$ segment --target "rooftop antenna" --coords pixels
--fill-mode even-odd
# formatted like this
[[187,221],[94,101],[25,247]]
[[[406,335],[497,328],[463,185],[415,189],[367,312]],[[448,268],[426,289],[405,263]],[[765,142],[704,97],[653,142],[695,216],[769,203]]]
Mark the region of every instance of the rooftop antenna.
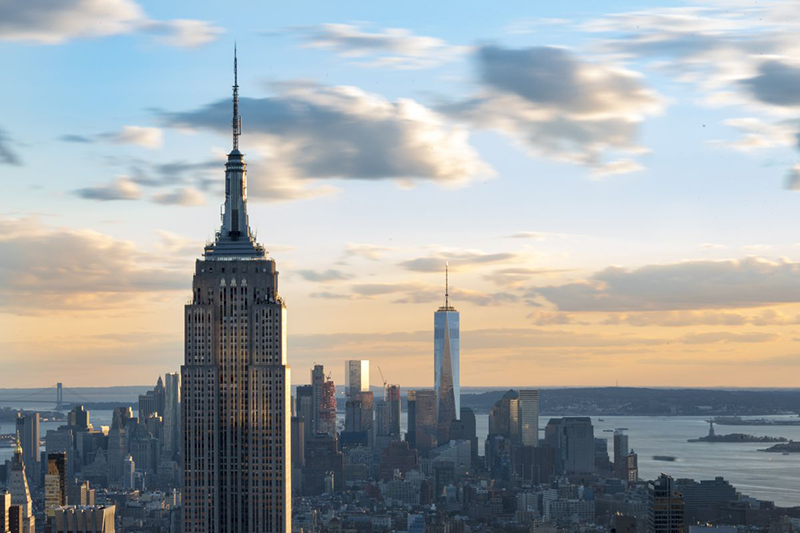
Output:
[[239,116],[238,101],[238,69],[237,46],[235,42],[234,49],[234,74],[233,97],[233,116],[232,120],[233,140],[233,151],[238,151],[239,146],[238,139],[241,134],[241,117]]
[[449,262],[446,262],[446,290],[445,297],[446,295],[445,309],[449,308]]

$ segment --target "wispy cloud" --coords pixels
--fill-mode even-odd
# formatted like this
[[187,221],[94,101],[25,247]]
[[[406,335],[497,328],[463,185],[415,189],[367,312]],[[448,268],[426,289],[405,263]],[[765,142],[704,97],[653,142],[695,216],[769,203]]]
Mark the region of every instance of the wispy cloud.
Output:
[[[259,153],[263,164],[253,183],[254,194],[263,186],[269,192],[270,184],[278,180],[305,188],[315,180],[345,179],[358,180],[425,180],[448,185],[458,185],[493,173],[469,144],[467,129],[448,123],[446,118],[412,100],[402,99],[392,102],[354,87],[327,87],[314,84],[286,84],[277,87],[279,95],[262,99],[244,98],[240,101],[241,112],[248,120],[245,125],[250,150]],[[212,130],[227,133],[230,110],[229,100],[222,100],[193,111],[163,114],[165,124],[175,127]]]
[[222,33],[222,29],[208,22],[188,19],[158,20],[149,18],[139,4],[132,0],[61,0],[54,2],[43,0],[28,0],[24,2],[7,1],[0,3],[0,40],[31,42],[48,45],[54,45],[81,38],[94,38],[133,33],[152,33],[158,35],[158,40],[171,46],[194,47],[214,40]]
[[23,163],[18,155],[10,146],[11,142],[7,133],[0,127],[0,164],[19,166]]
[[463,46],[455,46],[435,37],[416,35],[408,29],[392,28],[371,32],[358,25],[329,23],[311,27],[300,28],[306,47],[332,50],[344,57],[356,60],[358,64],[369,66],[382,66],[400,69],[429,68],[453,59],[465,53],[470,48]]
[[75,190],[74,193],[78,196],[85,199],[105,201],[120,200],[135,200],[140,198],[141,194],[141,189],[135,182],[126,177],[119,177],[107,183],[95,185]]
[[[511,49],[498,46],[483,46],[475,53],[482,91],[468,99],[444,106],[444,110],[478,128],[497,130],[505,134],[535,155],[586,165],[597,177],[641,170],[642,166],[628,156],[647,151],[637,144],[637,130],[644,117],[659,113],[663,107],[663,99],[653,90],[646,87],[640,75],[619,65],[588,61],[563,48],[545,47]],[[629,154],[620,158],[617,154]]]
[[648,265],[633,269],[610,267],[594,274],[585,281],[531,289],[530,296],[540,296],[553,303],[559,310],[572,312],[585,311],[607,311],[611,312],[680,310],[759,307],[771,304],[800,302],[800,264],[787,260],[775,261],[754,257],[749,257],[739,260],[715,261],[690,261],[660,265]]

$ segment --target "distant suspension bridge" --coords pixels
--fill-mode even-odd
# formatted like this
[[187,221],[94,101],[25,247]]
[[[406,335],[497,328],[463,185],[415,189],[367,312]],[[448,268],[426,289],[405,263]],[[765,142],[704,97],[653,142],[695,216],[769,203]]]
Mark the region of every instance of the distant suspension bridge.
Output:
[[63,384],[61,382],[42,389],[30,391],[26,390],[14,391],[8,391],[9,394],[22,393],[20,396],[11,396],[0,393],[0,405],[9,404],[13,405],[26,403],[45,404],[54,401],[56,411],[63,411],[65,402],[64,397],[66,392],[68,403],[76,402],[85,403],[91,403],[91,400],[83,396],[74,390],[63,387]]

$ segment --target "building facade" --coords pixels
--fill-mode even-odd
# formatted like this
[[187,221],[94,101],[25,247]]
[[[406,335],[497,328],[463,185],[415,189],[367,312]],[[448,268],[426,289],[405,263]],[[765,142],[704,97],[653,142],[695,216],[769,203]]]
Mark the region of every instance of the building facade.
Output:
[[458,419],[460,409],[460,316],[457,310],[449,304],[449,273],[446,272],[445,304],[436,311],[434,317],[434,366],[435,390],[438,398],[437,407],[437,438],[440,444],[444,444],[450,440],[450,426],[454,420]]
[[30,490],[26,473],[23,449],[18,436],[14,455],[7,476],[7,487],[11,497],[10,504],[19,508],[18,515],[19,513],[17,530],[21,533],[35,533],[35,519],[33,515],[33,503],[31,497]]
[[519,391],[518,396],[520,435],[522,444],[526,446],[538,446],[539,438],[539,390],[526,390],[524,389]]
[[346,394],[350,396],[360,392],[365,392],[369,391],[369,360],[345,360],[345,380]]
[[255,240],[249,226],[246,198],[246,164],[238,146],[241,123],[238,112],[238,84],[234,84],[233,111],[233,148],[226,163],[225,182],[226,195],[221,227],[213,243],[206,246],[203,259],[197,260],[194,276],[192,301],[185,308],[185,362],[181,369],[184,473],[183,504],[183,532],[246,533],[289,532],[291,527],[291,472],[290,383],[286,355],[286,307],[278,292],[278,274],[275,263]]

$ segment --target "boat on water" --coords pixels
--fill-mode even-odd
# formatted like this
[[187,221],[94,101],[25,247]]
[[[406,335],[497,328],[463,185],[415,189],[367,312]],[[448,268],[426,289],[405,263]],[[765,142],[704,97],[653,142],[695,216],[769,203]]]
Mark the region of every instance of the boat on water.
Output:
[[661,455],[655,455],[654,457],[653,455],[653,460],[663,461],[670,462],[674,462],[678,459],[677,458],[673,456]]

